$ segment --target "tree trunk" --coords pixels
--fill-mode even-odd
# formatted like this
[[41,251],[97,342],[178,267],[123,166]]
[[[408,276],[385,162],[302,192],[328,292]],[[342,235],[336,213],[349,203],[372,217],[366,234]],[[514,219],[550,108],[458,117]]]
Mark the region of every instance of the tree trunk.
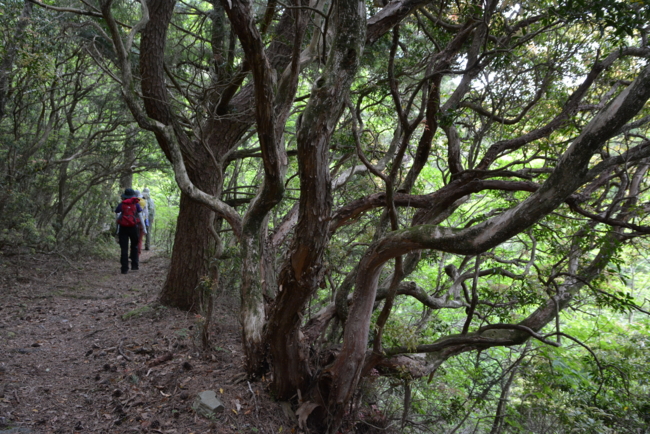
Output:
[[[263,275],[262,270],[264,251],[263,235],[267,232],[258,227],[249,233],[245,232],[242,238],[242,272],[240,322],[242,326],[242,341],[246,358],[246,371],[253,377],[261,377],[268,368],[266,360],[266,347],[262,336],[266,317],[262,286]],[[264,218],[264,222],[269,221]]]
[[[261,128],[260,122],[268,122],[270,110],[254,118],[247,110],[253,102],[253,86],[247,85],[234,98],[224,97],[227,102],[223,102],[220,94],[216,94],[214,103],[227,106],[241,116],[215,117],[208,119],[202,129],[204,133],[204,144],[180,140],[188,175],[192,183],[204,192],[219,198],[223,182],[221,158],[232,148],[256,120],[265,161],[269,160],[266,149],[274,148],[276,140],[272,137],[267,139],[264,133],[274,128]],[[202,275],[206,274],[211,243],[207,228],[209,224],[209,211],[201,205],[192,202],[187,195],[182,195],[173,254],[169,274],[161,295],[161,303],[184,309],[194,309],[198,295],[195,290]],[[146,111],[149,116],[167,125],[174,123],[174,116],[168,103],[164,66],[164,50],[167,27],[172,16],[175,0],[161,0],[150,5],[150,19],[143,32],[141,62],[142,86]],[[248,228],[243,241],[244,269],[242,323],[245,327],[244,342],[248,336],[258,336],[256,348],[261,345],[261,330],[264,318],[259,279],[260,260],[262,251],[259,230],[254,228],[255,224],[244,224]],[[291,47],[278,37],[270,46],[271,64],[281,71],[287,63],[287,54],[291,52]],[[253,220],[264,220],[265,214],[282,198],[282,192],[269,194],[266,189],[252,205],[263,210],[255,213]],[[293,25],[287,25],[292,16],[284,13],[278,33],[292,39]],[[269,94],[272,84],[270,76],[266,78],[266,89],[255,94],[256,101],[255,106],[260,108],[259,97]],[[157,134],[158,143],[171,161],[169,145],[161,134]],[[259,67],[259,63],[253,63],[254,77]],[[246,334],[248,324],[253,327],[253,332]],[[256,294],[253,301],[249,296],[251,292]],[[276,180],[277,184],[283,188],[283,182]],[[224,83],[231,81],[231,77],[226,77]],[[279,164],[286,165],[285,157]],[[268,173],[265,186],[269,186]],[[251,349],[252,354],[260,351]]]
[[492,428],[489,434],[499,434],[502,432],[508,400],[508,398],[512,383],[517,373],[518,369],[518,362],[512,369],[512,370],[508,376],[506,381],[502,388],[496,410],[493,423]]
[[[193,201],[186,195],[182,193],[179,209],[173,251],[168,275],[160,296],[161,303],[184,310],[197,311],[200,305],[201,296],[198,287],[201,277],[208,275],[208,262],[213,253],[214,241],[208,230],[211,220],[211,210]],[[169,107],[164,68],[164,52],[167,28],[172,16],[175,0],[164,0],[150,4],[150,20],[143,30],[140,64],[145,110],[150,117],[168,125],[173,122],[173,115]],[[214,194],[220,190],[220,173],[209,163],[214,157],[200,144],[185,142],[183,152],[187,165],[188,174],[193,183],[206,192]],[[158,142],[167,157],[171,160],[169,146],[162,134],[155,134]]]
[[317,289],[323,276],[323,253],[329,240],[329,220],[332,204],[329,164],[329,145],[331,136],[342,111],[343,104],[362,55],[365,38],[365,15],[361,13],[364,9],[357,0],[348,0],[337,3],[336,35],[329,53],[326,69],[316,83],[309,103],[303,114],[303,119],[297,135],[300,193],[298,221],[290,250],[290,255],[279,275],[278,297],[270,315],[267,331],[267,335],[273,360],[274,383],[273,388],[278,399],[290,399],[297,391],[306,392],[311,377],[307,357],[307,350],[301,336],[302,314],[308,300]]
[[124,163],[125,169],[122,173],[120,177],[120,186],[121,190],[128,188],[132,188],[133,184],[133,171],[131,167],[135,158],[135,154],[133,146],[126,143],[123,151],[124,159]]
[[197,288],[201,277],[209,274],[209,260],[214,252],[215,244],[208,230],[210,219],[211,211],[205,207],[193,201],[182,193],[171,261],[167,278],[160,296],[160,301],[163,305],[170,306],[189,311],[198,311],[200,307],[201,295]]
[[285,191],[284,179],[288,163],[283,136],[284,126],[289,115],[292,102],[298,87],[300,48],[308,20],[305,11],[289,11],[283,15],[282,21],[286,22],[286,27],[294,30],[291,62],[278,83],[272,65],[273,58],[267,54],[281,52],[280,47],[266,51],[262,35],[256,30],[254,15],[249,1],[223,2],[224,8],[242,45],[247,63],[250,67],[254,86],[254,113],[263,164],[264,178],[256,196],[251,202],[242,220],[242,255],[241,320],[247,368],[249,375],[261,375],[266,369],[266,346],[262,337],[266,318],[263,294],[265,273],[264,264],[270,262],[265,259],[265,249],[270,212],[281,200]]

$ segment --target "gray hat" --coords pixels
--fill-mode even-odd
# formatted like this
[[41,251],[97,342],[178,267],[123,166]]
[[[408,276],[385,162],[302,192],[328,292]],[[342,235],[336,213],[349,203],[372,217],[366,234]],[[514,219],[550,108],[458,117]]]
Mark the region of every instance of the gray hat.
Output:
[[127,188],[123,191],[125,192],[121,195],[122,199],[127,199],[136,196],[136,192],[132,189],[131,188]]

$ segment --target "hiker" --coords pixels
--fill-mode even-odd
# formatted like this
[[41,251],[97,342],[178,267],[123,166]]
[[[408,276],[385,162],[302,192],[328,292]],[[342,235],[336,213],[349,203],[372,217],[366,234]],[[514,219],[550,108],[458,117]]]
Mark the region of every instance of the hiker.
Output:
[[[121,251],[121,274],[127,274],[129,270],[129,258],[131,259],[131,270],[139,270],[139,260],[138,243],[140,236],[140,229],[146,233],[146,228],[142,214],[142,209],[139,204],[139,200],[136,196],[136,192],[132,188],[127,188],[121,196],[123,200],[115,209],[117,224],[118,222],[118,234]],[[129,241],[131,245],[129,257]]]
[[147,216],[145,222],[147,227],[147,231],[145,241],[145,250],[150,250],[150,241],[155,215],[155,204],[151,196],[149,188],[144,187],[143,191],[143,195],[146,201],[147,205]]
[[[139,219],[145,228],[146,227],[147,211],[147,203],[142,194],[139,190],[135,190],[135,194],[138,199],[138,203],[142,211]],[[146,231],[140,231],[138,241],[138,254],[140,255],[142,251],[142,247],[144,235]]]

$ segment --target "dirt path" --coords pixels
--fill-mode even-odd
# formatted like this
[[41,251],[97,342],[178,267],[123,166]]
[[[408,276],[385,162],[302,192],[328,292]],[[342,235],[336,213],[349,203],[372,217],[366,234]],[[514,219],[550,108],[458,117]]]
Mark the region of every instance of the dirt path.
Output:
[[[242,375],[242,354],[239,342],[239,332],[232,295],[224,296],[216,301],[212,338],[212,351],[204,352],[198,348],[197,319],[192,315],[157,305],[156,300],[166,272],[167,260],[150,252],[144,252],[139,271],[120,275],[118,260],[93,260],[72,261],[61,256],[27,255],[0,258],[0,433],[131,433],[146,432],[167,433],[242,432],[269,433],[290,432],[292,423],[279,406],[268,399],[263,382],[249,384]],[[225,412],[213,418],[200,417],[191,408],[197,393],[213,389],[225,406]]]

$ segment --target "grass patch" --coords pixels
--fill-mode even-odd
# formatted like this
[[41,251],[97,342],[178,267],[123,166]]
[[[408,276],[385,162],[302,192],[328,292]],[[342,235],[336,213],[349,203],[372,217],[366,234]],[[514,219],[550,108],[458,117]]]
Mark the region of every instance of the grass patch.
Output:
[[185,328],[173,332],[182,339],[184,339],[188,338],[190,332],[189,329]]
[[146,313],[153,311],[153,309],[150,305],[145,305],[132,310],[122,315],[121,318],[125,321],[130,319],[139,317],[145,314]]

